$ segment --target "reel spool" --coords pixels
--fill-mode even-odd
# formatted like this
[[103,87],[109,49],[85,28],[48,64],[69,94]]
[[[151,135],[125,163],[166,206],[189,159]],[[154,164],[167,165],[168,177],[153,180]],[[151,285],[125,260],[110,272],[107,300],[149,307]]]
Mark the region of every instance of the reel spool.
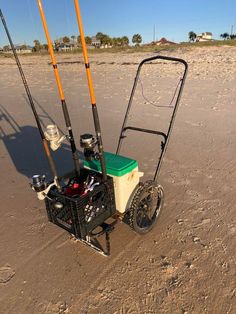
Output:
[[52,186],[56,186],[56,182],[55,181],[49,185],[47,183],[45,180],[46,179],[45,175],[41,176],[42,175],[34,175],[30,184],[31,188],[37,193],[37,196],[39,200],[44,200],[49,192]]
[[97,140],[96,139],[92,134],[87,134],[87,133],[80,136],[80,145],[84,150],[84,155],[86,160],[90,161],[94,159],[98,159],[99,158],[97,153],[95,152],[95,148],[97,144]]
[[46,188],[45,176],[38,175],[34,175],[32,178],[32,183],[31,185],[33,190],[38,193],[44,191]]
[[55,151],[60,148],[60,147],[62,143],[66,138],[66,136],[64,135],[61,137],[57,126],[55,125],[48,125],[45,132],[44,133],[45,137],[50,144],[51,149],[54,151]]

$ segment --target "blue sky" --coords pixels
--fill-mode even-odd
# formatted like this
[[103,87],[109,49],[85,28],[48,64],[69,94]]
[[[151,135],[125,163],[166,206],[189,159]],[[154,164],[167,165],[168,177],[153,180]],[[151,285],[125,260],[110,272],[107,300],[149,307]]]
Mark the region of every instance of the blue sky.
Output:
[[[156,24],[156,38],[165,37],[173,41],[186,41],[188,32],[192,30],[197,33],[208,31],[213,32],[215,38],[218,38],[221,33],[231,31],[231,25],[234,25],[234,31],[236,34],[236,0],[144,0],[80,0],[81,9],[83,18],[85,33],[90,36],[95,34],[99,31],[106,33],[113,37],[126,35],[131,38],[134,33],[140,33],[145,43],[152,40],[153,36],[153,28]],[[45,39],[37,6],[36,0],[0,0],[0,7],[4,14],[14,41],[17,44],[25,42],[31,44],[35,38],[45,43]],[[78,32],[74,10],[74,0],[42,0],[50,30],[52,39],[66,35],[78,35]],[[8,43],[4,32],[0,22],[0,47]]]

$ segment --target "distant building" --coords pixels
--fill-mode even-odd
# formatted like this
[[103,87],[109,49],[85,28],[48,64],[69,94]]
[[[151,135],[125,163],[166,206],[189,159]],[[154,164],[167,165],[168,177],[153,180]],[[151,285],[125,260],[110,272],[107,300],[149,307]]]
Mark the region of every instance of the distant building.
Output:
[[100,46],[101,49],[106,49],[114,47],[113,46],[109,44],[105,44]]
[[213,34],[210,32],[203,32],[205,33],[198,34],[196,38],[196,42],[202,42],[209,41],[213,40]]
[[101,46],[101,40],[96,38],[96,36],[93,36],[91,39],[91,45],[95,47],[96,48],[100,48]]
[[[32,49],[33,49],[32,47],[24,44],[18,44],[20,45],[15,45],[16,52],[19,53],[23,54],[32,53]],[[4,48],[4,52],[7,53],[12,53],[12,51],[11,46],[7,46],[5,47]]]
[[155,45],[159,45],[157,46],[162,45],[174,45],[177,43],[167,40],[167,39],[163,37],[164,38],[162,38],[158,41],[152,43]]
[[73,43],[60,43],[56,46],[56,50],[60,52],[70,51],[74,49],[75,47]]
[[77,47],[77,42],[74,40],[69,40],[69,41],[65,43],[63,40],[63,38],[59,38],[54,41],[54,49],[57,51],[61,52],[70,51]]
[[29,53],[32,53],[32,47],[31,47],[27,45],[16,45],[15,48],[17,53],[27,53],[25,54]]

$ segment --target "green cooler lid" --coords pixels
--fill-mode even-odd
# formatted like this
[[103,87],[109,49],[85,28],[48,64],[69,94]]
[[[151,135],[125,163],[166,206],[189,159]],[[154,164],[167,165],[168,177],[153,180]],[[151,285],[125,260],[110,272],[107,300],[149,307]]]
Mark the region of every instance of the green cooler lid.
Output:
[[[123,156],[114,154],[109,152],[105,152],[104,155],[105,155],[106,165],[107,174],[110,175],[119,177],[124,175],[130,172],[138,166],[138,165],[137,161]],[[95,171],[101,172],[101,166],[100,161],[94,160],[90,161],[84,161],[84,166],[91,169]]]

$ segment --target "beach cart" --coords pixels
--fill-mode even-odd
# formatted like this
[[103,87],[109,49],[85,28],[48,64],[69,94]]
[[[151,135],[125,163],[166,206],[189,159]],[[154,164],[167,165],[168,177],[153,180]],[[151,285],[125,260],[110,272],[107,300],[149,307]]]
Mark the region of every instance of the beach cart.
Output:
[[[167,56],[156,55],[145,59],[139,64],[119,137],[117,149],[114,153],[105,151],[103,146],[102,137],[90,66],[78,0],[75,0],[75,7],[79,28],[90,97],[95,131],[95,136],[89,133],[80,135],[80,144],[84,158],[79,160],[66,101],[64,95],[57,64],[41,1],[37,0],[48,44],[54,72],[57,84],[68,134],[61,136],[56,125],[50,125],[43,131],[34,105],[32,97],[3,16],[1,11],[1,17],[16,59],[37,124],[42,140],[44,149],[52,172],[53,180],[49,183],[44,175],[33,175],[31,183],[32,189],[36,192],[39,199],[45,201],[48,220],[67,231],[76,239],[106,256],[110,254],[110,234],[114,229],[117,222],[125,222],[137,233],[144,234],[150,231],[156,223],[162,210],[164,201],[164,191],[159,181],[159,174],[165,152],[167,148],[186,79],[188,65],[184,60]],[[140,128],[133,125],[128,125],[130,113],[143,65],[152,63],[159,60],[170,63],[182,65],[182,72],[171,115],[167,132],[156,130]],[[152,179],[147,181],[142,181],[143,174],[142,167],[136,160],[120,154],[121,147],[130,132],[142,133],[161,137],[161,145],[160,154],[158,158],[155,172]],[[70,144],[74,167],[71,172],[59,177],[52,156],[52,152],[60,148],[61,143],[67,140]],[[102,235],[105,240],[100,241]]]

